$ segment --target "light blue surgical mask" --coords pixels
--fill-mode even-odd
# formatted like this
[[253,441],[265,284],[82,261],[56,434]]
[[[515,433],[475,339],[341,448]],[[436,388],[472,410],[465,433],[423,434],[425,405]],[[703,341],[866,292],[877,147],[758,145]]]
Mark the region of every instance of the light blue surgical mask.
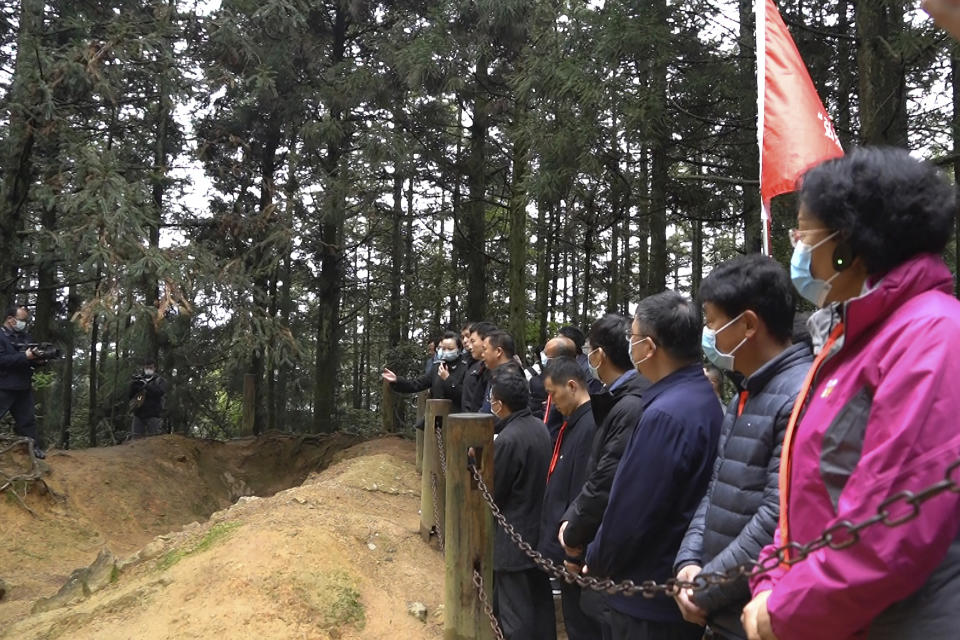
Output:
[[742,317],[744,314],[743,312],[717,330],[713,330],[706,326],[703,326],[701,346],[708,360],[719,368],[728,371],[734,371],[735,352],[747,341],[746,337],[735,347],[730,352],[726,353],[720,352],[716,345],[716,336],[729,327]]
[[14,330],[17,332],[24,332],[26,328],[27,324],[25,320],[16,319],[14,326]]
[[801,241],[796,242],[791,260],[790,270],[792,283],[802,297],[814,304],[819,308],[824,306],[827,296],[832,286],[832,282],[841,272],[834,274],[830,279],[826,281],[813,277],[811,269],[812,252],[818,247],[836,236],[839,232],[834,232],[816,244],[811,246]]
[[593,377],[600,379],[598,368],[591,364],[590,357],[591,355],[599,350],[599,347],[590,351],[587,355],[587,362],[589,370]]
[[540,353],[540,359],[541,365],[545,367],[548,363],[550,359],[545,353],[546,352],[542,351]]
[[458,359],[460,354],[460,350],[454,349],[452,350],[441,350],[438,354],[439,358],[444,362],[451,363]]

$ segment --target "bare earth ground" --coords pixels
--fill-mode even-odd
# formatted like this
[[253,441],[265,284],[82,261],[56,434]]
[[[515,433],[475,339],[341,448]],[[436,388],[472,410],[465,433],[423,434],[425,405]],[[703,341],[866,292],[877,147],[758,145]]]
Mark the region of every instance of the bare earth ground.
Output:
[[[224,443],[165,436],[102,449],[51,453],[46,481],[62,500],[34,488],[24,500],[38,515],[32,516],[10,496],[0,496],[0,575],[9,591],[0,603],[0,636],[3,640],[56,639],[80,640],[205,638],[322,639],[437,638],[442,637],[443,557],[419,539],[419,477],[414,468],[414,444],[390,437],[351,446],[350,438],[306,439],[276,434]],[[90,565],[104,547],[131,564],[114,573],[113,581],[80,602],[41,613],[30,613],[37,599],[54,595],[74,569]],[[406,613],[410,601],[425,603],[428,613],[425,623]]]

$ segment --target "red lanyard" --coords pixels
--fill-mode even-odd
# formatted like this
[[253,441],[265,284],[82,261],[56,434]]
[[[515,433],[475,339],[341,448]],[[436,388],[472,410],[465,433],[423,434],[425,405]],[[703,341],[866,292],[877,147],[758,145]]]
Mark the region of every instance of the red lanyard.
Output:
[[[780,506],[779,526],[782,546],[788,545],[790,541],[788,511],[793,449],[796,430],[800,415],[817,373],[820,367],[829,354],[831,349],[843,332],[843,325],[841,321],[835,328],[814,361],[796,399],[790,418],[784,438],[779,476]],[[784,561],[789,560],[789,550],[784,551]],[[785,562],[780,564],[784,569],[790,566]]]
[[560,429],[554,449],[548,471],[547,479],[548,483],[558,461],[561,446],[567,423],[565,420]]

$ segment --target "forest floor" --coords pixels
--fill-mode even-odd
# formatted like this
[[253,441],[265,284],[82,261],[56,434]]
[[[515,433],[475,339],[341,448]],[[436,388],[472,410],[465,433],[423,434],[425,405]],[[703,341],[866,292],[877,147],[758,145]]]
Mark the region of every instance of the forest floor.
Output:
[[[0,496],[0,591],[7,590],[0,600],[0,636],[3,640],[166,639],[210,638],[319,639],[438,638],[442,636],[443,557],[419,538],[419,477],[414,467],[414,443],[393,437],[363,442],[341,435],[319,438],[272,434],[222,443],[167,435],[107,448],[49,452],[43,484],[34,483],[23,499],[33,515],[8,492]],[[407,612],[412,601],[426,605],[425,622]],[[26,464],[6,453],[0,464]]]

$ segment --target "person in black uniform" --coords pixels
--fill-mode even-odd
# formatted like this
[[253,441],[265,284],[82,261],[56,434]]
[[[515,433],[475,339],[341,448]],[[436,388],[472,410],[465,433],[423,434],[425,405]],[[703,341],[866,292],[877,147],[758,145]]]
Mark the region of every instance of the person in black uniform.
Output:
[[32,439],[34,443],[34,455],[38,458],[45,458],[44,448],[36,427],[34,401],[32,386],[32,374],[39,361],[35,356],[33,349],[28,349],[24,346],[33,342],[26,330],[30,314],[25,306],[12,305],[7,308],[3,325],[0,331],[0,418],[9,411],[12,415],[15,423],[14,430],[15,434]]
[[461,343],[456,333],[448,331],[440,341],[439,360],[431,367],[430,371],[415,379],[401,379],[393,371],[385,368],[381,377],[390,383],[393,390],[399,393],[416,393],[429,389],[431,399],[451,399],[451,413],[460,413],[463,388],[463,381],[466,369],[460,355]]
[[164,399],[167,389],[167,384],[164,378],[158,374],[153,359],[146,359],[140,372],[134,375],[129,391],[133,416],[130,437],[134,439],[163,433],[163,417]]

